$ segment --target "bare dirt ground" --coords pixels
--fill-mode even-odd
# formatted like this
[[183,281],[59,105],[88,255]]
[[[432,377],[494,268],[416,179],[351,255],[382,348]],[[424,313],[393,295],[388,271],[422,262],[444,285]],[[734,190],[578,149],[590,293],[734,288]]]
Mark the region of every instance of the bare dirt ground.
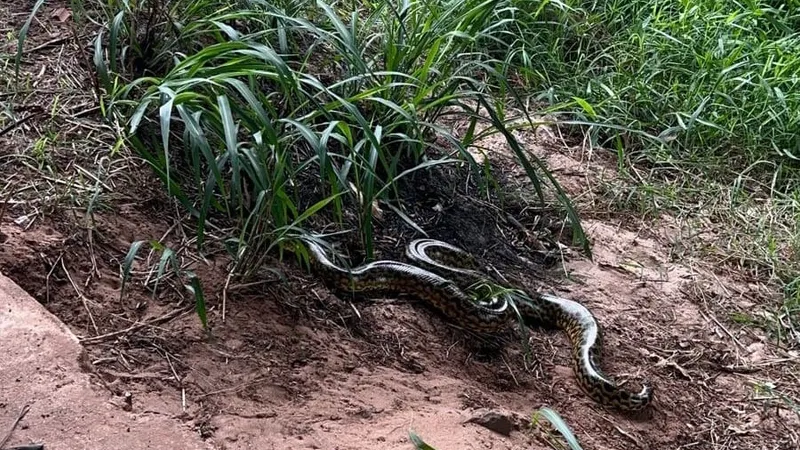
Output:
[[[438,450],[550,448],[542,427],[529,425],[531,414],[544,405],[557,410],[572,428],[585,449],[792,449],[800,447],[800,416],[792,402],[798,399],[798,352],[778,346],[760,330],[733,321],[735,313],[755,314],[778,301],[778,292],[758,279],[691,250],[708,235],[686,232],[686,220],[665,215],[645,219],[611,209],[615,164],[605,153],[567,145],[547,131],[518,134],[529,150],[546,159],[561,183],[578,204],[592,245],[593,261],[566,247],[561,261],[545,265],[538,250],[565,240],[551,211],[525,204],[530,190],[498,141],[486,143],[493,163],[508,189],[522,194],[505,203],[482,198],[452,171],[453,183],[432,183],[448,177],[433,175],[417,180],[408,200],[412,216],[433,236],[465,247],[531,289],[542,288],[582,302],[595,313],[607,333],[603,366],[612,375],[651,379],[657,396],[653,408],[640,415],[619,414],[594,404],[577,388],[568,359],[568,340],[559,332],[533,329],[528,359],[518,333],[488,339],[460,331],[419,302],[391,299],[352,303],[334,296],[292,259],[268,261],[285,279],[265,270],[260,282],[246,285],[228,284],[226,255],[219,251],[200,258],[184,246],[190,234],[142,162],[109,156],[114,133],[97,119],[86,63],[68,26],[52,14],[65,4],[54,2],[44,7],[32,24],[22,69],[24,82],[18,89],[6,82],[0,97],[0,171],[5,179],[0,227],[0,269],[61,319],[81,338],[92,360],[87,368],[115,403],[130,392],[134,409],[173,418],[186,424],[218,448],[408,449],[411,429]],[[203,332],[189,296],[178,279],[164,280],[156,297],[142,284],[159,255],[140,260],[124,296],[120,295],[120,262],[135,240],[156,240],[179,250],[183,264],[198,274],[207,296],[211,334]],[[415,234],[387,212],[378,232],[380,256],[395,257]],[[516,429],[507,437],[465,420],[483,409],[499,411],[516,420]],[[0,31],[16,35],[33,4],[0,4]],[[3,42],[2,54],[12,54],[16,39]],[[12,80],[14,62],[6,62],[2,74]],[[78,41],[85,51],[92,36],[79,34]]]

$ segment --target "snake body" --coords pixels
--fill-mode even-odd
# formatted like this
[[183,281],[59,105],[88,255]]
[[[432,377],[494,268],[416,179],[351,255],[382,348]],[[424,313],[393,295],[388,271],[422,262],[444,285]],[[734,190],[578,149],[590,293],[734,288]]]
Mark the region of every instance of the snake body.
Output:
[[641,410],[651,403],[653,391],[649,383],[643,381],[641,390],[637,393],[628,391],[619,386],[597,367],[602,343],[601,328],[589,310],[578,302],[556,296],[538,293],[533,296],[522,296],[512,293],[493,297],[490,301],[477,302],[463,289],[489,279],[477,269],[477,264],[469,254],[456,246],[432,239],[418,239],[408,245],[406,253],[409,259],[426,268],[394,261],[377,261],[349,270],[338,266],[330,260],[321,246],[313,240],[306,241],[310,250],[312,264],[322,275],[328,286],[340,291],[373,295],[407,293],[425,300],[458,325],[477,332],[495,333],[511,327],[514,317],[509,302],[515,307],[524,321],[551,324],[565,331],[572,345],[572,365],[579,385],[591,398],[601,404],[625,410]]
[[410,294],[427,301],[458,325],[468,329],[488,333],[495,333],[507,328],[510,324],[510,316],[506,314],[507,304],[490,307],[477,304],[464,292],[451,281],[427,270],[400,262],[384,260],[376,261],[348,270],[337,265],[330,260],[321,245],[313,240],[304,240],[310,251],[310,261],[314,269],[322,274],[324,283],[330,288],[339,292],[366,295],[381,295]]
[[[517,301],[515,305],[518,309],[524,321],[552,324],[565,331],[572,345],[572,358],[573,368],[580,385],[587,394],[596,401],[618,407],[625,410],[641,410],[652,401],[652,389],[648,382],[643,382],[641,392],[633,393],[622,389],[597,367],[602,344],[602,333],[599,325],[589,310],[578,302],[547,294],[537,293],[526,300],[512,294]],[[408,257],[417,263],[427,267],[443,276],[448,273],[464,285],[487,281],[486,276],[475,270],[476,263],[470,254],[457,247],[447,243],[431,239],[417,239],[408,245],[406,253]]]

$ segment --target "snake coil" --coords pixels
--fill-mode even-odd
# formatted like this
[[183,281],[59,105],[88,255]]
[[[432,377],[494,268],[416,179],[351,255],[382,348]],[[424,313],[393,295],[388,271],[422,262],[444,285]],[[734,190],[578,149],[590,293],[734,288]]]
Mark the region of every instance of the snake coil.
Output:
[[424,268],[400,262],[384,260],[376,261],[351,269],[345,269],[333,263],[319,243],[313,239],[303,239],[310,251],[312,266],[321,274],[326,285],[338,291],[368,295],[411,294],[426,301],[458,325],[477,332],[496,333],[511,326],[514,316],[508,302],[513,302],[523,321],[551,324],[565,331],[572,345],[572,365],[580,386],[595,402],[625,410],[640,410],[651,404],[653,391],[648,381],[643,382],[640,392],[631,392],[622,388],[598,368],[602,342],[601,328],[589,310],[578,302],[555,296],[540,293],[522,296],[512,293],[493,298],[488,302],[477,302],[463,290],[469,286],[488,281],[488,277],[478,271],[473,257],[461,249],[448,243],[430,239],[419,239],[410,243],[405,251],[408,258]]

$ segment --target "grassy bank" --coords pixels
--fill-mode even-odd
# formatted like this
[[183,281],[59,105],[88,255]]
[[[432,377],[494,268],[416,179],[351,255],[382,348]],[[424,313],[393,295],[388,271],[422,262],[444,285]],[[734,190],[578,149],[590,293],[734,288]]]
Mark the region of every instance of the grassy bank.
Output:
[[636,161],[641,159],[654,166],[677,167],[706,175],[710,164],[722,166],[728,174],[751,173],[768,181],[775,174],[775,190],[786,192],[796,188],[800,141],[796,139],[800,117],[800,90],[796,89],[800,67],[800,10],[797,2],[672,1],[636,0],[628,1],[549,3],[546,12],[525,21],[513,61],[523,70],[533,94],[554,103],[578,97],[583,108],[578,114],[589,120],[644,132],[660,137],[661,143],[622,133],[621,143],[615,130],[595,129],[599,142]]
[[[102,32],[94,43],[94,62],[106,117],[122,131],[129,146],[148,161],[170,191],[197,220],[197,243],[202,244],[209,226],[230,230],[226,240],[242,274],[259,261],[259,254],[286,230],[324,209],[340,222],[355,216],[362,243],[371,254],[374,206],[379,203],[402,215],[403,181],[432,166],[452,164],[474,172],[483,190],[495,187],[492,171],[476,163],[468,152],[486,133],[504,135],[540,196],[558,199],[574,223],[578,223],[577,212],[539,161],[524,152],[509,131],[510,124],[535,126],[534,114],[551,113],[563,120],[565,130],[615,154],[624,183],[610,194],[620,205],[729,224],[716,240],[696,246],[787,287],[781,318],[798,312],[798,220],[800,136],[800,6],[799,2],[662,0],[541,2],[528,0],[360,2],[191,0],[83,3],[76,18],[103,16]],[[456,115],[470,124],[464,136],[453,135],[441,122]],[[575,242],[582,242],[581,227],[576,227]]]

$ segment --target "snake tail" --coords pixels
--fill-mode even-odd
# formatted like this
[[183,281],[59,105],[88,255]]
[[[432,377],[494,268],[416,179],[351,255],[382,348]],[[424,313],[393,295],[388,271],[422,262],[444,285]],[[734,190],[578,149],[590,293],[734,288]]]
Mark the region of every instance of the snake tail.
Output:
[[[602,344],[601,328],[589,310],[578,302],[551,295],[538,293],[533,296],[526,295],[524,301],[514,302],[525,322],[533,321],[555,326],[565,331],[571,343],[573,370],[581,388],[594,400],[601,404],[610,405],[623,410],[641,410],[651,403],[653,392],[651,385],[647,381],[642,382],[642,389],[638,392],[631,392],[621,388],[598,368]],[[412,260],[445,277],[453,278],[464,285],[489,280],[486,276],[477,271],[477,264],[470,254],[459,248],[447,243],[431,239],[416,239],[408,245],[406,254]],[[519,295],[511,294],[512,299],[520,299]],[[501,300],[506,301],[509,297],[501,296]]]
[[599,369],[599,363],[602,346],[602,330],[594,317],[586,307],[575,301],[547,294],[536,295],[535,304],[538,309],[539,319],[555,323],[557,327],[564,330],[572,345],[572,364],[580,386],[591,398],[602,404],[607,404],[625,410],[635,411],[643,409],[651,403],[653,396],[653,387],[647,380],[641,381],[641,390],[633,392],[624,389]]

